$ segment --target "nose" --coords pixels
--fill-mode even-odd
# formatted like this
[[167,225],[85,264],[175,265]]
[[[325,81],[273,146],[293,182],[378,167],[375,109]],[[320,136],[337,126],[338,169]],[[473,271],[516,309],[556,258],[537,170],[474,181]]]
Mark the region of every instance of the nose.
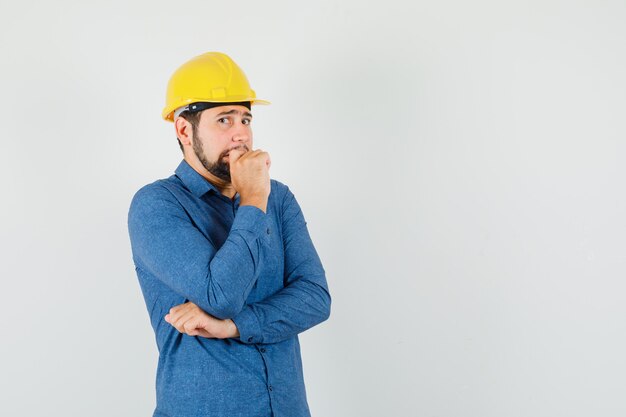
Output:
[[251,139],[252,135],[251,129],[246,125],[241,124],[237,124],[233,129],[233,133],[232,140],[235,142],[247,143]]

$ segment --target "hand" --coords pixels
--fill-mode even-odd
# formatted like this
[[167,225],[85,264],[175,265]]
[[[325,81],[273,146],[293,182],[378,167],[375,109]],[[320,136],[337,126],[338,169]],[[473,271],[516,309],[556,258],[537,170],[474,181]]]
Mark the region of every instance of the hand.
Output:
[[207,338],[217,338],[222,339],[227,338],[238,337],[239,333],[235,324],[231,319],[222,320],[209,315],[192,302],[188,302],[171,308],[169,313],[165,317],[165,321],[169,323],[180,332],[193,336],[199,336]]
[[266,213],[267,200],[270,193],[270,182],[269,169],[271,165],[271,160],[269,154],[261,150],[256,150],[247,152],[242,148],[237,148],[230,151],[229,156],[229,163],[232,187],[239,193],[241,198],[240,205],[252,205],[258,207]]

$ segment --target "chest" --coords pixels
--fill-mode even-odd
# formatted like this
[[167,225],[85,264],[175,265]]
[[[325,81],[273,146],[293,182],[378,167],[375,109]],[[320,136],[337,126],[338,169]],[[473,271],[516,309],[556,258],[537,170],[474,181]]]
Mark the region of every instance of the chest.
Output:
[[[276,205],[270,198],[267,208],[267,236],[257,239],[255,243],[258,247],[259,253],[258,271],[259,275],[247,299],[248,304],[260,301],[277,292],[284,287],[284,250],[281,223]],[[190,214],[195,225],[214,246],[218,250],[228,238],[233,223],[239,206],[232,201],[218,201],[214,199],[209,201],[201,200],[197,206],[198,210],[194,210]]]

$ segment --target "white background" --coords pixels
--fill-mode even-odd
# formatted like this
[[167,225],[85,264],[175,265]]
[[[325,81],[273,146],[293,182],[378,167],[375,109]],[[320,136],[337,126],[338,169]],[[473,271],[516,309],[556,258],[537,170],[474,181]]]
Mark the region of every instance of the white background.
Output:
[[272,106],[254,108],[255,145],[272,154],[271,176],[289,185],[300,202],[325,268],[333,300],[331,319],[301,335],[305,376],[312,415],[321,417],[438,416],[626,416],[626,237],[625,207],[626,11],[625,1],[385,1],[381,2],[195,1],[24,2],[0,0],[0,86],[1,276],[0,416],[150,416],[155,404],[156,345],[131,258],[126,222],[130,198],[141,185],[171,175],[181,158],[172,125],[160,119],[168,77],[179,65],[194,56],[210,50],[226,52],[244,69],[259,97],[273,101]]

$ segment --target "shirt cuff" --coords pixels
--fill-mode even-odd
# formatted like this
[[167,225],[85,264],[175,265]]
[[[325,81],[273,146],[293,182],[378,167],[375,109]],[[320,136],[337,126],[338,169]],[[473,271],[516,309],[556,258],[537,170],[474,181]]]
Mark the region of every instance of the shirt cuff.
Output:
[[239,334],[239,338],[242,342],[247,344],[262,343],[263,341],[260,324],[256,315],[250,306],[245,306],[240,313],[231,319],[237,327]]

